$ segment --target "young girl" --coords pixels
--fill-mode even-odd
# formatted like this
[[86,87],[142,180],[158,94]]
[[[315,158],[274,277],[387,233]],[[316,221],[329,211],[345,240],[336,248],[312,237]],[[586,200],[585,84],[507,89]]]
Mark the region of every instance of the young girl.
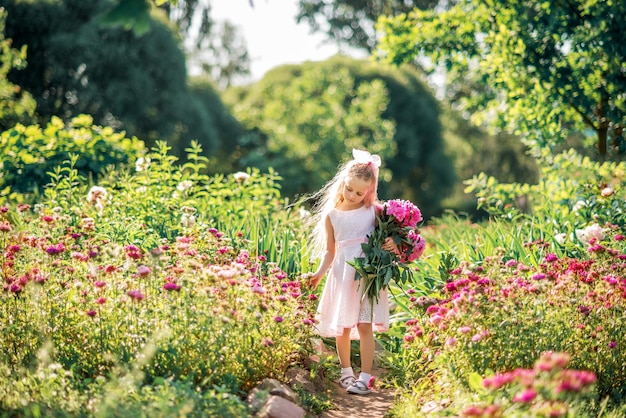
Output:
[[[380,157],[361,150],[353,150],[354,159],[341,166],[337,174],[314,196],[319,199],[313,209],[316,224],[312,234],[313,253],[321,259],[318,270],[308,276],[308,286],[315,288],[330,269],[319,303],[316,316],[318,333],[323,337],[335,337],[338,356],[342,368],[340,383],[351,394],[366,394],[370,392],[368,385],[372,371],[375,348],[373,332],[387,331],[389,327],[389,311],[387,295],[384,291],[373,305],[367,297],[363,297],[363,288],[355,277],[355,269],[346,262],[362,255],[361,244],[367,242],[367,237],[375,227],[376,211],[381,209],[377,206],[377,191]],[[361,373],[356,380],[350,361],[351,342],[360,338]],[[397,248],[392,239],[388,237],[382,249],[392,251]]]

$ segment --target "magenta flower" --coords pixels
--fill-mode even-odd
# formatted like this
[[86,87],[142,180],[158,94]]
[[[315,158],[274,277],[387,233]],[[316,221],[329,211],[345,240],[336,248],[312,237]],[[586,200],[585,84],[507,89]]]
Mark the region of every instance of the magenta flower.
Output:
[[45,251],[50,255],[54,255],[59,254],[65,251],[65,247],[63,243],[59,243],[59,244],[48,246]]
[[126,255],[130,258],[133,259],[140,259],[142,256],[141,250],[137,247],[134,245],[127,245],[125,248]]
[[553,262],[557,260],[559,258],[553,253],[547,253],[545,257],[546,262],[552,263]]
[[106,303],[106,298],[104,297],[100,297],[96,299],[95,303],[98,304],[102,305]]
[[529,388],[521,392],[516,394],[513,398],[513,402],[524,403],[528,403],[535,399],[536,395],[537,397],[537,393],[533,388]]
[[100,288],[104,287],[108,284],[106,282],[98,280],[99,281],[95,281],[94,284],[95,287]]
[[179,291],[181,288],[182,287],[174,282],[168,282],[164,284],[163,289],[169,291]]
[[87,315],[91,317],[95,317],[97,314],[98,313],[94,310],[88,310],[86,313]]
[[274,321],[279,323],[283,322],[284,318],[283,320],[283,317],[279,316],[276,316],[272,319],[274,319]]

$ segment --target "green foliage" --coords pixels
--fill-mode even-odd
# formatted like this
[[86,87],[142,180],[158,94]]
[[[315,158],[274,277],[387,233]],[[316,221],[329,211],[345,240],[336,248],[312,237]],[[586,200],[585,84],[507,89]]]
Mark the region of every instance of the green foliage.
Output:
[[[517,137],[503,133],[493,134],[473,125],[450,106],[446,100],[441,105],[443,111],[441,119],[444,130],[445,152],[453,160],[456,174],[459,179],[464,180],[470,179],[481,173],[491,176],[503,183],[522,183],[533,184],[538,181],[539,171],[535,158],[529,153],[529,149]],[[476,209],[476,196],[465,192],[463,183],[459,180],[455,187],[455,193],[444,201],[443,206],[448,209],[469,214],[474,218],[479,217],[485,213]]]
[[626,146],[622,130],[626,120],[625,83],[622,71],[625,53],[620,35],[624,30],[624,20],[612,18],[626,14],[626,6],[623,2],[578,0],[566,3],[540,0],[522,1],[463,0],[444,11],[415,11],[392,18],[381,18],[377,27],[382,34],[378,55],[384,60],[393,63],[409,62],[421,56],[429,57],[432,64],[445,69],[451,81],[459,78],[471,81],[455,86],[450,84],[448,92],[458,106],[471,114],[476,123],[506,128],[529,139],[535,144],[553,146],[563,141],[572,132],[582,132],[597,148],[601,156],[624,153]]
[[278,67],[270,72],[259,82],[246,88],[233,89],[226,92],[224,100],[232,107],[234,113],[250,131],[249,136],[242,138],[254,143],[241,159],[246,165],[275,168],[281,176],[289,180],[284,184],[283,193],[288,196],[316,191],[336,173],[337,167],[352,148],[362,148],[380,155],[384,163],[381,169],[379,191],[382,198],[402,198],[416,202],[427,217],[439,212],[441,202],[450,190],[454,181],[451,163],[444,153],[436,101],[410,69],[393,70],[374,63],[339,56],[323,62]]
[[187,86],[187,72],[184,53],[172,27],[167,22],[162,11],[154,10],[150,18],[150,30],[141,36],[121,28],[102,27],[97,18],[111,6],[110,0],[100,0],[88,3],[81,0],[67,0],[56,2],[38,0],[26,2],[11,0],[5,6],[8,13],[6,33],[18,47],[27,45],[29,64],[27,68],[9,75],[11,81],[30,92],[36,100],[40,124],[54,116],[67,120],[80,114],[90,114],[96,123],[112,127],[117,130],[124,129],[129,135],[140,137],[150,148],[159,140],[168,140],[178,156],[184,155],[184,150],[195,138],[208,153],[218,148],[215,132],[217,128],[211,124],[206,109],[190,92]]
[[44,129],[37,125],[25,126],[20,124],[0,134],[0,164],[3,168],[3,175],[0,179],[0,189],[4,190],[3,195],[10,193],[26,193],[41,192],[44,186],[49,183],[55,172],[73,154],[77,156],[73,166],[81,176],[95,181],[113,166],[131,162],[139,154],[143,153],[143,143],[135,138],[128,138],[122,133],[115,133],[112,128],[94,125],[91,116],[81,115],[74,118],[66,125],[57,117],[53,117]]
[[373,26],[379,17],[407,13],[414,8],[427,9],[436,7],[440,2],[439,0],[390,0],[373,2],[365,0],[336,0],[332,1],[316,0],[299,0],[298,22],[305,20],[314,32],[324,32],[330,38],[338,43],[361,49],[370,52],[376,47],[376,34]]
[[0,132],[14,125],[19,122],[24,123],[28,123],[33,115],[35,107],[35,103],[31,95],[27,92],[22,91],[19,86],[13,84],[7,80],[7,75],[10,71],[23,69],[26,65],[26,46],[23,46],[18,50],[11,47],[12,39],[6,39],[4,35],[5,29],[6,13],[3,8],[0,8]]
[[495,217],[532,222],[537,226],[536,230],[541,229],[543,237],[557,247],[558,251],[563,251],[574,256],[580,249],[579,231],[595,223],[604,228],[617,229],[626,232],[626,206],[623,187],[626,177],[626,166],[623,162],[619,163],[606,162],[602,163],[594,162],[571,151],[553,156],[545,155],[539,182],[533,185],[516,183],[502,184],[492,177],[481,174],[466,182],[467,186],[466,191],[475,193],[478,198],[479,206]]

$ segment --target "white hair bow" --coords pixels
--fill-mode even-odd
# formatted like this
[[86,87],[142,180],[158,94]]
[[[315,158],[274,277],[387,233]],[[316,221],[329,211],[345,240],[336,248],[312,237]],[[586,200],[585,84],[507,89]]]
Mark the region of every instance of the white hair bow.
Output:
[[368,152],[363,150],[353,149],[352,153],[354,160],[360,163],[372,163],[375,167],[379,168],[381,165],[381,160],[380,156],[375,154],[373,155]]

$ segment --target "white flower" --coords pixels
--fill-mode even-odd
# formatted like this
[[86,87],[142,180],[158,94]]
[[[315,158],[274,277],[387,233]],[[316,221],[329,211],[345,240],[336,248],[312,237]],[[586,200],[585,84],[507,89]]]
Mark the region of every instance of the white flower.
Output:
[[177,189],[180,191],[184,191],[189,189],[193,186],[193,182],[190,180],[184,180],[178,184]]
[[188,228],[192,227],[196,222],[196,217],[193,215],[187,213],[183,213],[181,217],[181,223],[183,227]]
[[561,245],[564,245],[566,240],[566,234],[564,233],[559,233],[554,236],[554,238],[557,243]]
[[591,239],[602,240],[604,237],[604,230],[596,223],[595,223],[587,227],[582,230],[577,229],[575,232],[578,239],[584,244],[588,244]]
[[580,200],[576,202],[572,208],[572,210],[573,212],[577,212],[582,209],[586,206],[586,202],[581,200]]
[[88,202],[93,204],[99,207],[99,208],[103,207],[104,203],[106,200],[108,194],[105,188],[98,186],[93,186],[89,191],[87,197]]
[[610,187],[606,187],[602,189],[601,194],[603,197],[607,197],[611,196],[614,192],[614,190]]
[[233,174],[233,176],[236,181],[240,183],[249,179],[250,177],[251,176],[247,173],[243,172],[240,171]]
[[137,173],[138,172],[145,171],[150,165],[151,160],[147,156],[146,158],[142,157],[139,157],[136,161],[135,165]]

